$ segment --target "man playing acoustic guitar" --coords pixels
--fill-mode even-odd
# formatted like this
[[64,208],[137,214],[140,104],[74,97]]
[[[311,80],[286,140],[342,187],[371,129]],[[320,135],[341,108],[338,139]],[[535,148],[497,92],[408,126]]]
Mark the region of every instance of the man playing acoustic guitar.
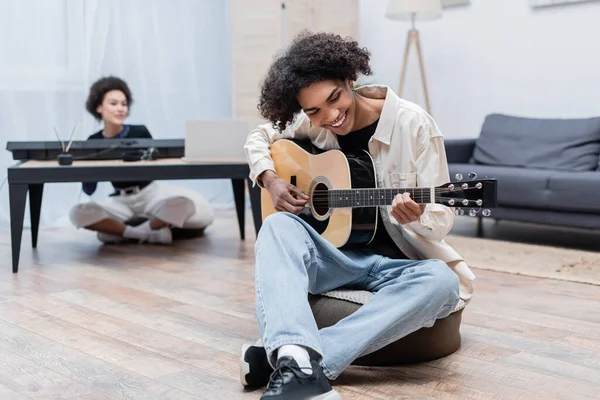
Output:
[[[353,88],[359,74],[371,75],[370,54],[354,41],[336,35],[302,33],[271,66],[263,84],[258,107],[263,117],[272,123],[261,125],[250,132],[245,146],[253,180],[268,192],[277,211],[265,218],[255,246],[256,312],[262,343],[243,346],[241,360],[241,380],[244,385],[268,385],[261,399],[340,399],[339,394],[329,386],[356,358],[375,351],[462,308],[471,296],[474,276],[464,261],[443,239],[453,226],[454,216],[452,209],[440,204],[417,204],[408,193],[395,195],[388,206],[379,207],[380,219],[374,239],[366,246],[334,246],[297,215],[309,204],[309,196],[289,182],[278,177],[269,147],[278,139],[306,139],[322,150],[338,149],[347,154],[367,150],[374,161],[378,187],[433,187],[449,182],[449,176],[442,135],[432,117],[416,105],[400,98],[388,87],[375,85]],[[375,295],[356,312],[331,327],[318,330],[307,298],[308,293],[320,294],[338,288],[372,291]]]

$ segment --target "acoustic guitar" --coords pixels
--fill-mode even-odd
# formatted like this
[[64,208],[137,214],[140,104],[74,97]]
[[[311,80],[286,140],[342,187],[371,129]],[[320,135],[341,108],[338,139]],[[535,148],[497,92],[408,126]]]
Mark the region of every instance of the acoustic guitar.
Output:
[[[322,151],[314,146],[309,140],[297,140],[279,139],[269,147],[278,177],[292,184],[309,196],[308,205],[298,215],[335,247],[347,245],[366,245],[373,239],[377,226],[381,223],[378,210],[378,206],[390,206],[396,194],[408,192],[415,202],[420,204],[435,203],[450,207],[455,207],[455,213],[461,216],[464,212],[460,206],[471,207],[469,216],[490,216],[490,208],[497,207],[497,190],[496,179],[475,179],[476,175],[470,173],[471,181],[462,181],[462,176],[457,173],[456,181],[435,187],[378,188],[373,159],[367,151],[357,154],[346,154],[339,150]],[[268,191],[263,189],[261,193],[262,220],[277,211]]]

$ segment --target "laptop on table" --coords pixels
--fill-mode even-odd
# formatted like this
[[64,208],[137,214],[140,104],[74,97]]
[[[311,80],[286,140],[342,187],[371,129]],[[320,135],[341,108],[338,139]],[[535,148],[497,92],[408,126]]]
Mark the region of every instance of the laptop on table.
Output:
[[239,119],[215,119],[211,120],[190,120],[186,121],[186,129],[183,161],[189,163],[224,162],[247,162],[244,146],[249,131],[248,121]]

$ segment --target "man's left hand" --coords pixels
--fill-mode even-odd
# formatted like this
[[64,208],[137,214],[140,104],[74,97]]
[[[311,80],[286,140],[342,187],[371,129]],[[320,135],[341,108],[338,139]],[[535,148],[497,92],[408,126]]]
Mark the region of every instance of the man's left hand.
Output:
[[401,224],[407,224],[416,221],[423,214],[425,210],[426,204],[418,204],[412,200],[409,193],[405,192],[405,193],[396,195],[392,202],[392,214],[395,219]]

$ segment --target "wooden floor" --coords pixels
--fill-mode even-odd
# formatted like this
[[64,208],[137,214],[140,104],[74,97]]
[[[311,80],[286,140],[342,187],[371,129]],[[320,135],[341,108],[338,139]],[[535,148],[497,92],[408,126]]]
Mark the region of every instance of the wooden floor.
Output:
[[[170,247],[144,245],[100,246],[93,234],[72,229],[41,232],[38,249],[32,252],[28,230],[25,234],[19,274],[13,275],[10,270],[10,240],[7,234],[0,236],[0,256],[4,260],[0,274],[0,399],[178,399],[258,399],[262,391],[244,392],[238,380],[238,359],[241,343],[256,340],[258,331],[254,317],[253,260],[254,235],[248,224],[246,242],[240,241],[233,213],[222,212],[203,238],[180,242]],[[344,399],[600,399],[600,291],[599,287],[475,270],[478,276],[476,297],[464,314],[462,349],[447,358],[418,365],[387,368],[350,367],[334,384]]]

